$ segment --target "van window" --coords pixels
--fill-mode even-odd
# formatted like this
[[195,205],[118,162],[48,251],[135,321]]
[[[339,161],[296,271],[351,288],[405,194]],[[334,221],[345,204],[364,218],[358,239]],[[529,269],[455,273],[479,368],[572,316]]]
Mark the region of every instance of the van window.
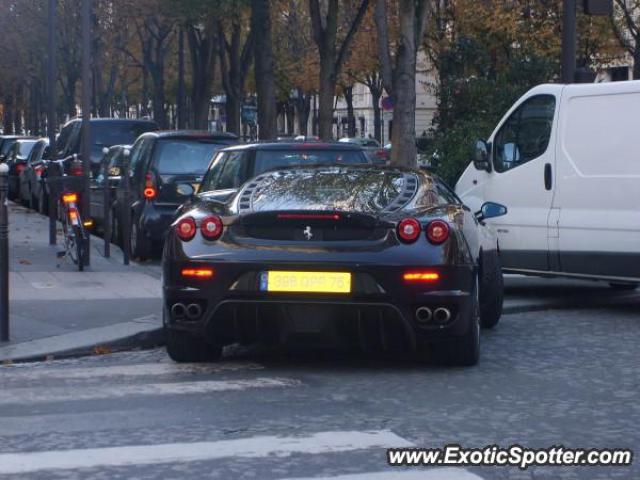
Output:
[[505,122],[495,137],[493,146],[495,171],[504,172],[537,158],[546,152],[550,139],[555,111],[555,97],[551,95],[539,95],[529,99],[520,106]]

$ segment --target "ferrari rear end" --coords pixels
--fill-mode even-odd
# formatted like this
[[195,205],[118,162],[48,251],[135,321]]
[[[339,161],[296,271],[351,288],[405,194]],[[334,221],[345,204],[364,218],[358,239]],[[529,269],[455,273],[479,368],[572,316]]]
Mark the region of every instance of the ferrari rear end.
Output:
[[435,201],[428,177],[415,173],[348,168],[323,168],[264,175],[247,185],[229,205],[203,201],[187,210],[174,222],[164,250],[164,318],[170,356],[179,361],[218,358],[223,345],[261,342],[298,348],[339,347],[374,352],[410,352],[425,359],[444,345],[466,339],[477,327],[477,268],[462,227],[465,213],[461,206]]

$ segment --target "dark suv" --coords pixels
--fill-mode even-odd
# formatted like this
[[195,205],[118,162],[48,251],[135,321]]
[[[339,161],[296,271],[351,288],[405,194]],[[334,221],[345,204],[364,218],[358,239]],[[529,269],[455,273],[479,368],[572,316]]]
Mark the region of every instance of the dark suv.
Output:
[[[103,148],[115,145],[132,145],[141,134],[151,131],[158,131],[158,126],[154,121],[141,119],[124,119],[96,118],[90,120],[91,134],[91,140],[90,155],[92,176],[96,177],[99,173],[101,162],[103,158]],[[56,159],[66,159],[76,154],[81,156],[82,146],[81,119],[74,119],[64,124],[56,143]]]
[[[130,243],[132,256],[143,259],[159,251],[177,208],[190,197],[194,185],[198,185],[206,172],[216,151],[239,142],[237,136],[227,133],[212,133],[204,131],[165,131],[144,134],[136,142],[131,150],[129,162],[131,194],[131,214]],[[116,218],[120,218],[120,202],[116,202]],[[120,235],[122,233],[120,225],[116,225]],[[182,186],[188,186],[187,192]]]

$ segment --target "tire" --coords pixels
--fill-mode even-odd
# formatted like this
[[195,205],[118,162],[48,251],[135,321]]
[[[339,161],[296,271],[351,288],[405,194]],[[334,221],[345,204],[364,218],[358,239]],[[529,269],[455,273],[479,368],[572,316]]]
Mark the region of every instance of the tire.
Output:
[[447,366],[474,366],[478,363],[480,355],[480,322],[479,315],[480,311],[478,285],[476,284],[473,303],[471,310],[470,328],[466,334],[455,341],[441,342],[433,344],[431,350],[431,358],[435,364]]
[[205,341],[185,332],[165,327],[166,350],[168,355],[173,361],[178,363],[197,362],[211,362],[219,360],[222,355],[222,347],[210,344]]
[[130,242],[130,246],[131,256],[140,260],[141,261],[147,260],[150,255],[150,246],[148,242],[144,237],[140,229],[138,221],[133,221],[130,230],[130,236],[129,240]]
[[639,284],[629,283],[609,283],[610,287],[615,290],[622,291],[631,291],[636,290],[639,286]]
[[504,284],[502,270],[501,260],[498,252],[493,252],[482,256],[480,270],[480,315],[481,327],[488,329],[495,327],[498,323],[502,315],[504,296]]

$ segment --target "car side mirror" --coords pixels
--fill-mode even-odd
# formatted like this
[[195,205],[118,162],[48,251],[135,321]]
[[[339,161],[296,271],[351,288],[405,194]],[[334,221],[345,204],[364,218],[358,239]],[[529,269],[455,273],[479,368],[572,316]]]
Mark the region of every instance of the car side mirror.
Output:
[[473,163],[475,168],[482,171],[491,172],[490,153],[490,145],[483,140],[479,140],[476,142],[475,149],[473,159]]
[[487,219],[495,218],[506,215],[508,211],[507,207],[501,204],[493,202],[485,202],[481,207],[480,211],[476,212],[475,216],[479,222],[481,222]]

